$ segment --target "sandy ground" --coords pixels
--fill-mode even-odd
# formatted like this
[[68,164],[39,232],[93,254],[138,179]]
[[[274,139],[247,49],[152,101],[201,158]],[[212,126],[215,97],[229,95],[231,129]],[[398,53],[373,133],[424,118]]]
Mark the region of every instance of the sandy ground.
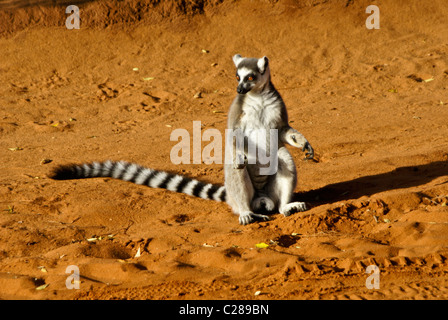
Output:
[[[0,9],[0,269],[0,299],[448,299],[448,30],[446,1],[281,1],[167,2],[153,6],[149,1],[80,2],[81,30],[65,29],[65,7],[8,4]],[[236,93],[232,55],[238,53],[247,56],[269,56],[273,81],[287,104],[291,124],[306,136],[316,151],[316,162],[302,161],[304,154],[291,148],[299,173],[296,198],[309,203],[311,210],[285,218],[275,213],[271,221],[240,226],[227,205],[110,179],[54,181],[46,177],[53,167],[63,164],[105,159],[133,161],[149,167],[176,171],[215,183],[223,182],[222,164],[172,164],[169,151],[178,142],[170,140],[170,133],[180,127],[192,133],[193,121],[201,121],[202,129],[216,128],[224,132],[228,108]],[[380,8],[380,30],[367,30],[365,8],[372,3]],[[380,269],[380,289],[366,289],[366,267],[374,264]],[[80,270],[79,289],[66,289],[67,269],[72,264]],[[267,248],[255,247],[264,242]]]

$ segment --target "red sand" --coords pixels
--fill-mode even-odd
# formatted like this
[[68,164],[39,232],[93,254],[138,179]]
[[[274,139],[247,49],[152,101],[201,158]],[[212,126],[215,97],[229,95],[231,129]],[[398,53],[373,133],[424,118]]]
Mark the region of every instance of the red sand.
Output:
[[[247,1],[199,2],[195,4],[172,0],[156,6],[147,1],[99,1],[80,4],[81,30],[65,29],[65,6],[56,7],[31,5],[23,8],[0,7],[0,241],[0,299],[448,299],[448,91],[448,9],[444,0],[432,1]],[[306,136],[317,153],[315,162],[304,162],[302,151],[290,149],[297,161],[299,177],[296,197],[310,203],[311,210],[285,218],[275,213],[271,221],[242,226],[226,205],[110,179],[52,181],[46,176],[55,165],[107,159],[132,161],[150,167],[181,172],[216,183],[223,182],[222,165],[175,165],[170,162],[170,150],[176,143],[169,140],[171,131],[180,127],[192,132],[193,121],[201,121],[203,129],[216,128],[224,132],[227,110],[236,93],[232,55],[238,53],[247,56],[269,56],[274,81],[288,107],[291,124]],[[367,30],[365,8],[371,4],[379,5],[381,18],[380,30]],[[380,289],[366,289],[366,267],[373,264],[380,268]],[[78,265],[80,272],[80,289],[68,290],[65,285],[68,265]],[[254,246],[263,242],[270,246],[262,250]],[[142,256],[135,257],[139,247]]]

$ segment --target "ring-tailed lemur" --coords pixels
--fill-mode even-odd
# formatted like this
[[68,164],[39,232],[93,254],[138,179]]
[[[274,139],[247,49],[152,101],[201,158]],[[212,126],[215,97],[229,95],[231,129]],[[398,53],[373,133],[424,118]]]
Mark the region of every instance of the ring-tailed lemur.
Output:
[[[278,143],[270,144],[275,146],[273,152],[277,154],[277,167],[275,173],[266,175],[260,174],[261,170],[265,166],[258,161],[248,162],[248,149],[238,150],[235,145],[235,141],[226,142],[226,155],[229,148],[233,150],[231,162],[224,165],[225,179],[224,186],[206,183],[185,176],[147,168],[139,165],[122,161],[109,161],[78,165],[74,164],[56,167],[49,177],[58,180],[104,177],[110,177],[156,188],[164,188],[171,191],[179,192],[205,199],[227,202],[233,210],[239,217],[240,224],[245,225],[257,220],[269,220],[269,216],[259,213],[263,211],[271,212],[277,208],[282,215],[287,216],[294,212],[307,210],[304,202],[291,202],[297,179],[295,163],[285,146],[286,143],[307,152],[307,159],[312,159],[314,155],[313,149],[303,135],[289,126],[285,104],[271,82],[269,66],[267,56],[260,59],[252,58],[244,58],[239,55],[234,55],[233,60],[237,69],[238,93],[230,108],[227,129],[232,130],[239,130],[245,134],[253,129],[277,130]],[[269,137],[266,140],[269,145]]]

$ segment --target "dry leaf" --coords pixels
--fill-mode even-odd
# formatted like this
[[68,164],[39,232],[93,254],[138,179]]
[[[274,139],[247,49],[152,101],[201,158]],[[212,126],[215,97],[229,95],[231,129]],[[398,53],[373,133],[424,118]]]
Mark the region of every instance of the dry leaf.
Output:
[[42,285],[38,287],[35,288],[35,290],[43,290],[49,286],[49,284],[46,284]]
[[38,269],[40,269],[41,272],[47,273],[48,272],[44,266],[39,266]]
[[52,162],[54,160],[48,159],[42,159],[40,163],[42,165],[47,164]]
[[200,92],[198,92],[194,94],[193,98],[198,99],[202,98],[202,93]]

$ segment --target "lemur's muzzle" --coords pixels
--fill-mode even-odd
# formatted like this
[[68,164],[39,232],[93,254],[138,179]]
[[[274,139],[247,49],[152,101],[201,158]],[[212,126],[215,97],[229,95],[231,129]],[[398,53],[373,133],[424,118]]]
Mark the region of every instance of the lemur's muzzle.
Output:
[[237,88],[237,93],[242,94],[246,94],[249,90],[249,89],[244,87],[244,85],[239,85]]

